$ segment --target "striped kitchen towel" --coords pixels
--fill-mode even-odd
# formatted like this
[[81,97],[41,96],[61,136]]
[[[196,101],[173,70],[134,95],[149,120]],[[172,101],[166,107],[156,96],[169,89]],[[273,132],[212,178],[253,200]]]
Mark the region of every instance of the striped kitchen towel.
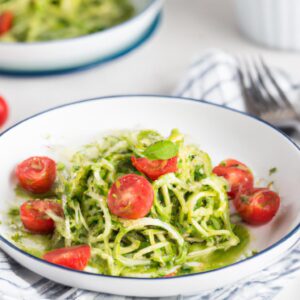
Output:
[[[204,53],[196,59],[187,72],[175,93],[176,95],[198,99],[204,99],[216,103],[232,107],[240,110],[244,110],[244,106],[237,75],[237,67],[236,62],[233,57],[217,50],[211,50]],[[91,299],[124,300],[129,300],[133,297],[123,297],[92,292],[64,286],[48,280],[24,268],[11,259],[0,250],[0,299],[6,300],[19,299],[29,300],[42,299],[52,299],[87,300]],[[263,300],[272,299],[284,286],[290,279],[300,275],[300,244],[288,253],[277,263],[248,278],[227,286],[213,290],[206,291],[194,296],[186,297],[182,296],[163,298],[169,300],[222,300],[226,299],[235,300]],[[291,96],[299,87],[293,84],[287,75],[279,71],[276,74],[286,92]]]

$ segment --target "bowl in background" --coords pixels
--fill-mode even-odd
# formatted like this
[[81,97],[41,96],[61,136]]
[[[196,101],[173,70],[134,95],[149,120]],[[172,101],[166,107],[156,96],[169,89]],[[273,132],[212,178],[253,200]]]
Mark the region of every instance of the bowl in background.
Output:
[[[1,195],[0,208],[1,215],[0,234],[0,246],[10,256],[22,265],[43,276],[62,284],[106,293],[145,297],[158,297],[176,295],[191,295],[204,290],[213,289],[239,280],[266,267],[282,256],[296,243],[300,236],[300,204],[299,200],[300,188],[300,152],[298,147],[287,137],[267,123],[243,113],[216,105],[190,99],[171,97],[134,95],[136,96],[120,96],[91,99],[61,106],[36,115],[15,125],[0,136],[0,191]],[[202,149],[208,153],[216,164],[225,158],[232,157],[242,161],[254,171],[256,178],[268,178],[269,169],[277,166],[278,172],[271,177],[282,199],[280,210],[274,219],[266,225],[257,227],[248,227],[252,238],[250,249],[257,250],[258,254],[222,268],[206,272],[175,277],[150,279],[108,276],[86,272],[76,271],[48,263],[29,254],[16,247],[10,237],[10,229],[5,221],[7,211],[14,196],[14,185],[11,175],[17,163],[32,155],[44,155],[59,159],[48,145],[62,145],[68,147],[83,145],[112,130],[144,128],[157,130],[165,135],[173,128],[178,128]]]
[[260,44],[273,48],[285,50],[300,50],[300,33],[299,29],[300,25],[300,2],[296,0],[235,0],[236,12],[238,25],[242,33],[244,34],[252,40]]
[[18,42],[14,43],[0,42],[0,73],[16,75],[45,75],[75,70],[84,67],[89,66],[110,60],[128,52],[143,43],[153,32],[157,26],[163,2],[162,0],[130,0],[136,11],[135,16],[128,20],[118,25],[99,32],[74,38],[42,42],[22,43]]

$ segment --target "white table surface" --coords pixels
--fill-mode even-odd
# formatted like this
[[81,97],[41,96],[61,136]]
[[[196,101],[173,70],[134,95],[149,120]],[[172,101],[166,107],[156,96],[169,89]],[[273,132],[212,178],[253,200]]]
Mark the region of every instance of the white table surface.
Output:
[[[270,64],[285,69],[300,81],[300,53],[294,52],[282,52],[261,47],[252,43],[240,35],[235,25],[233,0],[167,0],[163,20],[157,33],[144,45],[127,56],[99,67],[78,73],[56,76],[36,78],[17,78],[0,76],[0,93],[8,100],[11,110],[10,118],[7,126],[11,125],[27,116],[53,106],[76,100],[99,96],[117,94],[142,93],[169,94],[173,91],[193,56],[203,49],[213,47],[222,48],[235,54],[260,52]],[[299,299],[300,291],[300,277],[294,280],[277,296],[276,300],[290,300]]]

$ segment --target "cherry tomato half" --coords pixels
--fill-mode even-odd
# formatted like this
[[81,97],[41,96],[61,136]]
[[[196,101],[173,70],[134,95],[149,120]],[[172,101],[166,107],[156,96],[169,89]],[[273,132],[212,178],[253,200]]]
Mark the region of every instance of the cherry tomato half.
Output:
[[236,196],[234,200],[234,205],[236,209],[244,221],[250,224],[255,225],[260,225],[268,222],[274,217],[278,210],[280,205],[280,198],[278,194],[272,191],[267,188],[255,188],[250,195],[243,195],[241,194]]
[[9,111],[8,105],[4,98],[0,96],[0,127],[4,125],[8,117]]
[[36,157],[31,157],[25,160],[17,166],[16,173],[20,185],[26,190],[33,193],[38,194],[44,193],[48,192],[51,188],[55,180],[56,174],[56,166],[55,162],[51,159],[47,157],[42,157],[34,156]]
[[230,191],[228,192],[228,196],[233,199],[235,198],[238,193],[248,194],[253,188],[254,183],[254,179],[252,174],[249,168],[244,164],[236,160],[229,159],[222,162],[217,166],[213,169],[213,173],[219,176],[223,176],[228,182],[230,187]]
[[177,170],[177,157],[174,157],[170,159],[166,160],[150,160],[146,158],[137,158],[133,156],[132,155],[131,159],[133,166],[139,171],[144,174],[151,179],[154,180],[165,174],[178,171]]
[[46,212],[50,211],[59,216],[63,216],[63,211],[60,205],[54,201],[48,200],[32,200],[26,202],[21,205],[20,210],[20,214],[21,220],[25,228],[30,231],[34,233],[47,234],[53,232],[55,225],[54,221],[48,216]]
[[0,16],[0,35],[1,35],[7,32],[11,29],[13,22],[13,14],[9,11],[4,11]]
[[87,265],[91,255],[91,251],[90,246],[86,245],[79,245],[77,246],[69,247],[53,250],[45,254],[44,253],[43,259],[49,262],[69,268],[82,271]]
[[123,176],[116,181],[112,186],[109,192],[108,197],[108,206],[111,213],[122,218],[129,219],[137,219],[146,216],[149,212],[153,204],[154,196],[154,192],[150,183],[144,177],[134,174],[129,174]]

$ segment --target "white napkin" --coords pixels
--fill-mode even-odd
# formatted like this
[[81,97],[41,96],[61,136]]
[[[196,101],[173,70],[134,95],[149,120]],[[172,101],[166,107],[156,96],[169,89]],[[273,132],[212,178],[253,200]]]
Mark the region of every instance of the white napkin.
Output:
[[[185,97],[203,100],[230,107],[238,110],[245,111],[245,106],[238,78],[238,63],[235,57],[222,51],[215,49],[210,49],[196,57],[184,76],[174,94],[177,96]],[[300,85],[293,82],[289,75],[279,69],[273,68],[272,72],[277,82],[291,101],[297,106],[299,106],[298,100],[300,91]],[[274,94],[275,98],[278,95]]]
[[[244,107],[236,72],[236,62],[231,56],[216,50],[210,50],[198,57],[189,69],[182,81],[175,94],[186,97],[205,100],[243,110]],[[133,297],[123,297],[92,292],[64,286],[48,280],[24,268],[11,259],[0,250],[0,299],[6,300],[19,299],[29,300],[42,299],[49,299],[90,300],[88,299],[129,300]],[[207,291],[191,297],[185,297],[181,296],[165,298],[161,299],[176,300],[222,300],[226,299],[235,300],[264,300],[271,299],[283,288],[287,281],[296,276],[296,273],[300,273],[300,245],[280,260],[281,261],[262,271],[246,279],[224,287],[213,290]],[[288,77],[280,72],[276,72],[286,92],[291,93],[298,87],[293,85]]]

